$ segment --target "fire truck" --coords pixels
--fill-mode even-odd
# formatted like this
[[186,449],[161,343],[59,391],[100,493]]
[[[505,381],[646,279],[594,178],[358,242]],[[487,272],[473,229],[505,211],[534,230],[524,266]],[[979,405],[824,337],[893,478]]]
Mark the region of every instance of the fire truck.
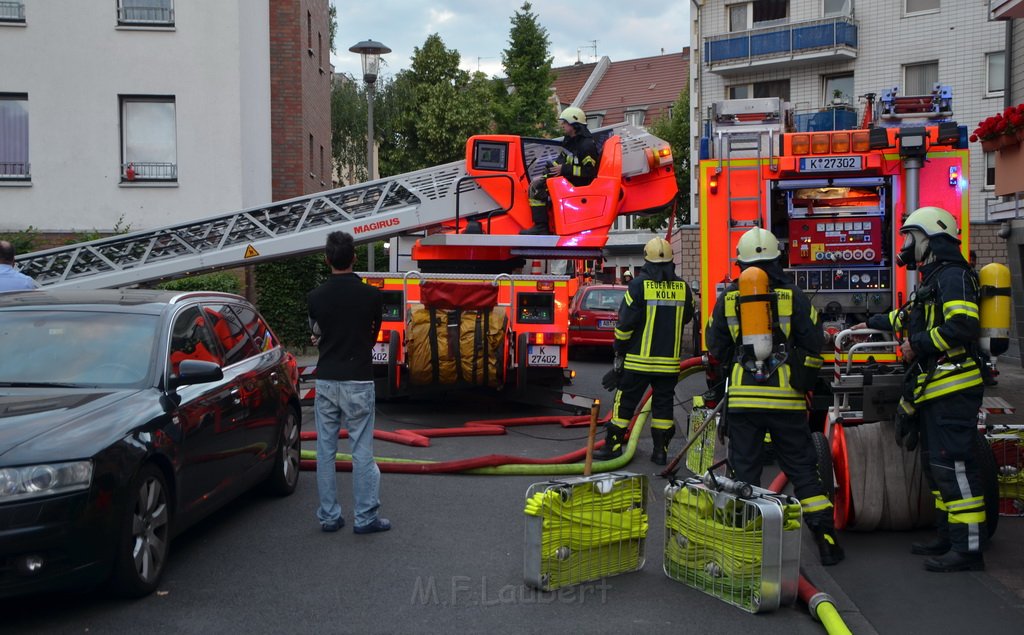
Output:
[[467,140],[465,160],[177,225],[141,231],[19,256],[18,267],[45,288],[114,288],[150,283],[196,273],[321,251],[328,233],[339,230],[352,234],[358,244],[418,234],[412,250],[415,271],[363,274],[365,281],[383,289],[384,321],[373,356],[386,395],[397,396],[418,388],[430,390],[479,386],[505,390],[525,400],[552,386],[560,393],[571,374],[567,364],[568,305],[578,283],[573,276],[534,272],[546,262],[600,259],[610,229],[618,214],[656,212],[675,202],[677,192],[670,145],[635,126],[620,125],[593,131],[602,153],[596,179],[586,186],[575,187],[562,177],[547,179],[552,201],[550,235],[519,235],[532,224],[527,192],[531,179],[544,174],[561,149],[559,141],[506,135],[478,135]]
[[[799,131],[790,106],[778,98],[729,100],[712,103],[702,142],[699,166],[699,218],[701,233],[701,311],[710,316],[718,294],[739,275],[735,248],[740,237],[753,226],[768,229],[778,238],[786,271],[819,311],[826,334],[825,364],[813,393],[810,421],[823,475],[834,471],[837,527],[902,528],[932,522],[927,487],[921,489],[916,459],[901,453],[884,432],[902,392],[903,363],[891,334],[853,332],[848,329],[872,315],[903,306],[916,286],[916,272],[898,268],[894,260],[903,242],[899,231],[906,216],[920,206],[937,206],[950,212],[959,222],[963,256],[969,257],[970,241],[967,132],[952,119],[952,96],[950,88],[937,84],[930,95],[902,97],[896,87],[883,92],[858,129],[836,129],[828,111],[812,116]],[[989,487],[994,484],[995,472],[986,443],[978,447]],[[882,509],[902,509],[899,520],[878,517]]]

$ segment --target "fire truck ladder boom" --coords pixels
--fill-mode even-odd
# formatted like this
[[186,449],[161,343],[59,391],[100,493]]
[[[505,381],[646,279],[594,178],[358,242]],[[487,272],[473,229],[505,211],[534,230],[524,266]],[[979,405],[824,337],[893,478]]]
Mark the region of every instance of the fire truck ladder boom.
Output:
[[[27,254],[16,258],[20,270],[35,279],[42,288],[73,288],[86,289],[117,288],[321,251],[328,233],[339,230],[351,233],[359,244],[432,228],[459,217],[468,218],[503,210],[467,173],[463,160],[413,172],[161,228],[130,233]],[[646,162],[644,151],[651,135],[634,126],[620,125],[600,132],[620,135],[623,140],[623,172]]]

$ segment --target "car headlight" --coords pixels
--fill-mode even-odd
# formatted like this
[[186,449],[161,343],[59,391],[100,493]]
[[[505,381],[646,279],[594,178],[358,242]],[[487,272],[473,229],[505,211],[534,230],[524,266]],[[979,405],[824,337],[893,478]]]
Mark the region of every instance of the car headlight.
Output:
[[65,463],[45,464],[17,467],[0,468],[0,504],[13,501],[61,494],[90,488],[94,466],[91,461],[77,461]]

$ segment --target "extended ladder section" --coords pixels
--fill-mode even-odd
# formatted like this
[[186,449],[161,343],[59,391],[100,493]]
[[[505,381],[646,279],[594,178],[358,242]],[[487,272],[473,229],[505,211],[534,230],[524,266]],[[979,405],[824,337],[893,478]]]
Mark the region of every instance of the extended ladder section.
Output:
[[[341,230],[352,234],[357,243],[377,241],[454,221],[502,211],[502,207],[467,174],[464,160],[395,176],[180,224],[25,254],[17,258],[18,267],[44,288],[116,288],[320,251],[328,233]],[[624,177],[647,170],[646,150],[661,142],[641,129],[627,124],[594,131],[595,137],[617,134],[622,138]]]

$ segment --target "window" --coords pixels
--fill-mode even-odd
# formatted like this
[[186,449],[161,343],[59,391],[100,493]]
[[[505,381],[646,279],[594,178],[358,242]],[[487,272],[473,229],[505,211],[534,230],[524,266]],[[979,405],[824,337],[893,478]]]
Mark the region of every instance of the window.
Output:
[[276,340],[271,330],[264,320],[251,309],[245,306],[237,305],[233,305],[232,308],[239,319],[245,326],[246,330],[252,339],[255,346],[261,351],[267,351],[277,346]]
[[172,371],[176,376],[181,361],[190,359],[204,361],[211,361],[223,366],[223,360],[216,341],[208,329],[205,321],[196,307],[187,307],[175,320],[171,335],[170,360]]
[[229,306],[225,305],[213,305],[204,307],[204,311],[209,325],[218,339],[225,354],[225,365],[231,365],[258,354],[259,350],[249,338],[245,327]]
[[985,170],[984,185],[984,189],[995,189],[995,152],[988,152],[984,154]]
[[587,124],[588,128],[592,129],[597,128],[602,126],[605,115],[604,111],[599,113],[591,113],[587,115]]
[[910,96],[928,95],[932,93],[934,86],[937,82],[938,78],[938,62],[930,62],[928,63],[909,65],[904,66],[904,94]]
[[320,71],[323,72],[323,66],[324,68],[323,59],[323,49],[322,34],[318,32],[318,49],[317,47],[318,55],[318,63]]
[[325,155],[324,150],[324,146],[321,144],[319,147],[319,172],[322,182],[325,176],[324,163],[324,157]]
[[29,119],[27,94],[10,94],[0,93],[0,181],[16,180],[25,181],[30,180],[29,147]]
[[311,11],[307,11],[307,50],[310,57],[312,57],[314,53],[312,45],[312,18]]
[[5,23],[25,23],[24,2],[21,0],[0,0],[0,24]]
[[854,102],[853,98],[854,88],[854,78],[852,74],[844,74],[846,75],[833,76],[824,78],[823,101],[823,105],[838,104],[852,105]]
[[734,4],[727,7],[730,32],[744,31],[749,30],[751,22],[751,3]]
[[314,169],[314,138],[311,132],[309,135],[308,158],[309,171],[309,175],[311,178],[315,178]]
[[987,71],[986,90],[987,96],[1003,96],[1005,85],[1005,51],[1001,51],[986,54],[986,67]]
[[940,0],[905,0],[904,11],[905,15],[918,14],[916,13],[938,12],[940,9]]
[[118,23],[124,25],[148,25],[173,26],[174,20],[173,0],[118,0]]
[[783,80],[778,80],[729,86],[727,90],[727,98],[732,99],[759,98],[777,97],[785,101],[789,101],[790,97],[790,83],[788,79]]
[[175,97],[121,96],[121,116],[122,150],[121,173],[122,181],[177,181]]
[[852,0],[823,0],[823,17],[848,16],[852,15]]
[[645,111],[641,110],[630,110],[625,112],[624,119],[625,123],[636,126],[643,126],[645,117]]

